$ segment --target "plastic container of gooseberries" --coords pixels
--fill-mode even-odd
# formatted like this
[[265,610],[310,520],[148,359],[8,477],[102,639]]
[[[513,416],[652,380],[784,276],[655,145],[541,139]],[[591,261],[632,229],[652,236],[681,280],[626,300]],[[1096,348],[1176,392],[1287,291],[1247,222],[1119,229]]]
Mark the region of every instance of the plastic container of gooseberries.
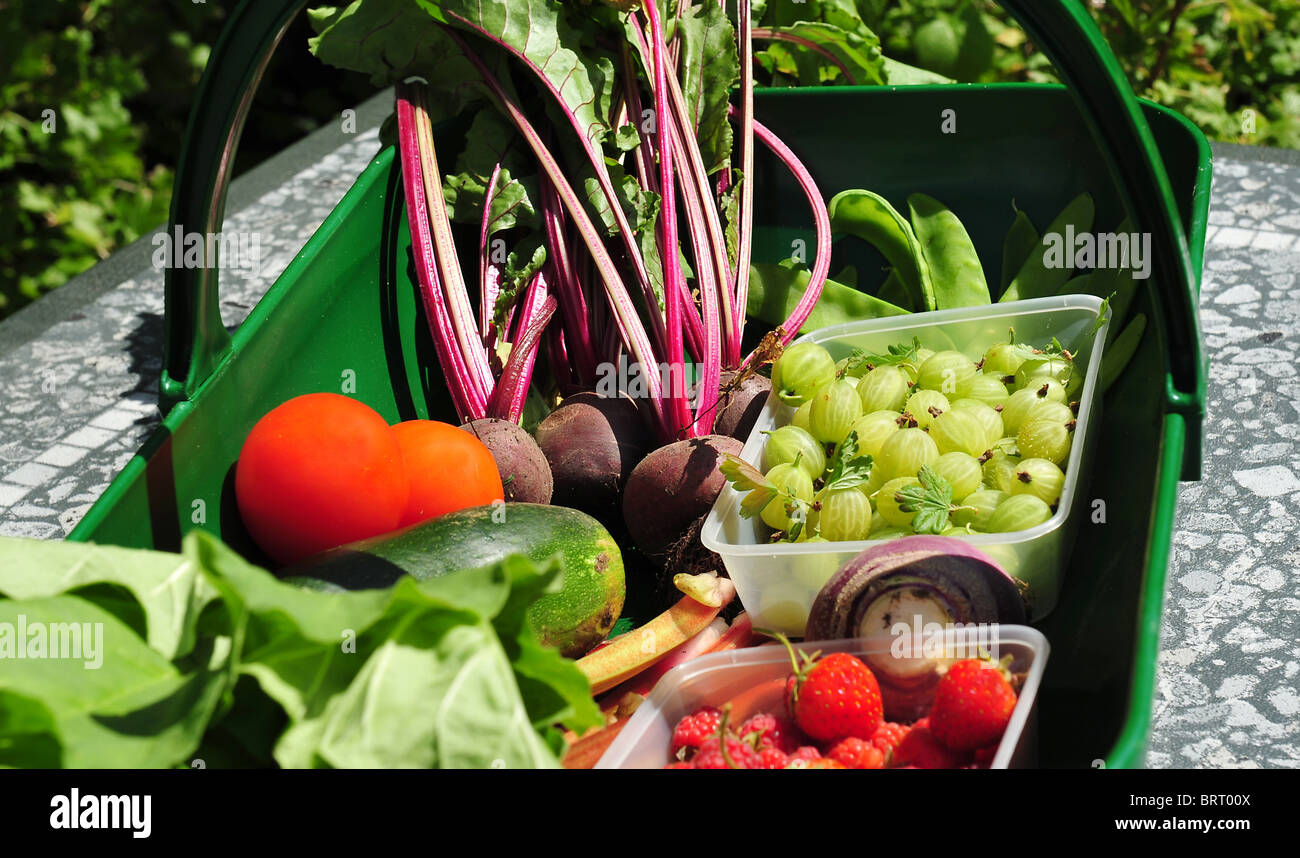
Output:
[[[819,329],[796,340],[821,344],[837,361],[862,348],[869,353],[885,353],[889,347],[919,338],[923,347],[937,351],[955,349],[977,362],[990,345],[1007,340],[1009,329],[1014,329],[1016,341],[1041,347],[1055,338],[1072,353],[1083,378],[1073,440],[1064,467],[1065,481],[1056,511],[1049,520],[1028,530],[1003,533],[946,534],[977,546],[1023,584],[1031,622],[1042,618],[1055,607],[1078,525],[1090,506],[1080,494],[1086,487],[1100,419],[1099,373],[1108,330],[1101,299],[1088,295],[1059,296],[861,321]],[[882,540],[798,543],[771,543],[770,530],[758,517],[742,518],[739,507],[743,494],[727,484],[715,502],[700,533],[703,546],[720,555],[740,599],[756,625],[801,637],[813,599],[833,573],[850,558]],[[761,469],[766,432],[790,423],[795,409],[770,396],[739,457]]]
[[[1029,768],[1037,762],[1036,697],[1050,649],[1044,634],[1028,626],[991,624],[947,629],[931,635],[923,629],[915,634],[797,643],[795,650],[810,653],[848,652],[862,659],[871,669],[880,685],[886,720],[910,723],[927,715],[942,667],[962,658],[1011,656],[1010,671],[1024,677],[1014,711],[991,763],[992,769]],[[737,726],[748,716],[762,712],[783,715],[783,684],[792,667],[786,647],[775,644],[699,656],[666,672],[594,767],[598,769],[662,768],[669,763],[672,732],[679,720],[701,707],[731,704],[730,719]]]

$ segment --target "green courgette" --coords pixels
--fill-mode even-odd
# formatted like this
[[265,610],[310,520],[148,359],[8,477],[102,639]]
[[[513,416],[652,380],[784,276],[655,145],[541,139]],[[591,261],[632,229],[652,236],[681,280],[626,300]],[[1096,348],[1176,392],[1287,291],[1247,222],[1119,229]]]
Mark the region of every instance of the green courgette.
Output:
[[422,580],[496,563],[512,554],[521,554],[538,563],[555,556],[560,559],[563,575],[561,591],[545,595],[530,607],[529,619],[541,643],[557,647],[565,656],[579,658],[607,636],[621,612],[626,592],[622,556],[614,539],[598,521],[582,512],[565,507],[523,503],[507,503],[461,510],[387,535],[353,543],[316,555],[281,571],[281,576],[300,586],[321,591],[374,589],[392,586],[403,574]]

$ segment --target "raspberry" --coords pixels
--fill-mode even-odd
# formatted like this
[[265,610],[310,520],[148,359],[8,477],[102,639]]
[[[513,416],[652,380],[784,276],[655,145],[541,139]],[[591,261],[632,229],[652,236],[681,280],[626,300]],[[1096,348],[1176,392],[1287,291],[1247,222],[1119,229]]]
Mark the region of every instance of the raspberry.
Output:
[[693,763],[688,761],[678,761],[667,765],[663,768],[668,769],[693,769],[694,767]]
[[829,750],[827,757],[841,763],[845,768],[854,769],[880,769],[885,767],[885,754],[871,742],[852,737],[840,741]]
[[759,752],[759,763],[756,768],[773,770],[778,769],[785,769],[791,759],[786,753],[778,748],[769,746]]
[[821,753],[815,746],[800,746],[796,751],[789,755],[792,762],[798,760],[806,762],[810,762],[823,758]]
[[756,747],[761,750],[766,747],[776,748],[787,754],[793,753],[800,745],[804,738],[802,733],[791,719],[778,717],[770,714],[763,713],[752,716],[743,723],[738,732],[742,739],[746,739],[752,734],[757,734]]
[[[755,769],[761,767],[759,754],[750,745],[731,735],[721,738],[711,739],[700,746],[692,761],[696,769]],[[723,752],[724,741],[726,753]]]
[[680,720],[674,731],[670,747],[670,754],[675,758],[683,748],[694,750],[699,748],[704,741],[717,734],[722,720],[722,711],[713,707],[703,707]]
[[886,722],[871,736],[871,743],[882,752],[887,761],[911,728],[896,722]]

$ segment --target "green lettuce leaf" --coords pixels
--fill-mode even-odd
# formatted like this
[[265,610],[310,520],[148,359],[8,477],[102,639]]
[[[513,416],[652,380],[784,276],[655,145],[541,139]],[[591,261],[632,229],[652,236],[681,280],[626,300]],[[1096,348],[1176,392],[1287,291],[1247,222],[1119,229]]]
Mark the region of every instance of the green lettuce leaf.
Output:
[[[218,704],[224,687],[230,651],[229,639],[209,638],[195,647],[203,662],[186,670],[148,646],[131,627],[90,601],[70,595],[0,602],[0,692],[0,723],[32,718],[31,700],[45,707],[57,733],[49,737],[61,745],[61,765],[71,768],[138,768],[169,767],[182,762],[196,747]],[[32,631],[40,628],[41,650]],[[11,648],[15,645],[24,648],[25,658]],[[55,638],[64,642],[55,650]],[[19,701],[17,712],[9,708]]]
[[[179,555],[114,547],[39,540],[22,541],[0,539],[0,597],[16,600],[50,597],[106,583],[127,590],[147,616],[147,644],[169,660],[186,654],[192,649],[198,615],[217,595],[192,561]],[[103,608],[116,613],[111,603],[112,589],[96,588],[93,594],[82,594]],[[6,551],[2,546],[14,545]]]

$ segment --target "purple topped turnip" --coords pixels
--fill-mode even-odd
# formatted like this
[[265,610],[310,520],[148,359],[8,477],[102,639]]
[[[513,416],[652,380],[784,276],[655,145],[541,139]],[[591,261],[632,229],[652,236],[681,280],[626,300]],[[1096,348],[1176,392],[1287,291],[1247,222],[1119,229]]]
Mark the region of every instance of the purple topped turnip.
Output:
[[941,624],[1024,623],[1026,618],[1024,601],[1016,581],[986,554],[960,540],[937,536],[915,536],[898,539],[867,549],[842,566],[823,588],[811,607],[805,636],[817,640],[889,634],[897,623]]

